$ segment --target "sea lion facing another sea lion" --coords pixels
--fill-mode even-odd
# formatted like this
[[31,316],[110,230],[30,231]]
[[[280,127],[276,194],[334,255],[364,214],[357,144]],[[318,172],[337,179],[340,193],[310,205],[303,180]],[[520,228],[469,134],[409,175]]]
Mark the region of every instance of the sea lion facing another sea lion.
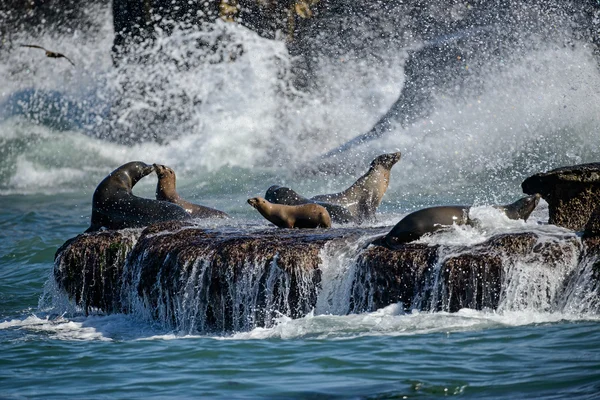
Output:
[[524,197],[510,204],[504,205],[495,205],[494,207],[504,212],[508,218],[513,220],[522,219],[526,221],[538,204],[541,197],[537,192],[536,194]]
[[[428,233],[432,233],[440,230],[445,229],[454,224],[459,225],[471,224],[475,221],[469,218],[469,213],[471,206],[435,206],[422,209],[409,214],[398,222],[387,235],[377,238],[372,244],[384,246],[393,249],[395,245],[410,242],[418,239]],[[527,219],[536,207],[541,196],[537,194],[522,198],[511,204],[495,206],[494,207],[504,212],[509,219]]]
[[174,170],[164,165],[153,164],[154,169],[156,172],[158,177],[158,181],[156,189],[156,200],[167,201],[179,205],[194,218],[208,218],[212,217],[223,218],[229,218],[229,215],[224,212],[208,207],[191,203],[181,198],[176,190],[176,176]]
[[93,195],[92,206],[91,225],[85,232],[96,231],[103,227],[110,229],[118,229],[142,227],[157,222],[190,219],[189,215],[182,207],[168,202],[138,197],[132,193],[132,189],[138,181],[154,171],[154,167],[139,161],[124,164],[113,171],[99,183]]
[[347,223],[352,222],[354,218],[350,211],[344,207],[336,204],[312,200],[302,196],[290,188],[273,185],[267,189],[265,196],[266,200],[274,204],[290,205],[291,206],[306,204],[318,204],[324,207],[328,212],[333,222],[340,223]]
[[349,210],[358,223],[368,220],[374,219],[375,213],[389,185],[390,175],[391,168],[401,159],[401,152],[379,155],[371,162],[369,170],[347,189],[339,193],[313,196],[310,200],[330,203],[340,205]]
[[331,219],[327,211],[324,207],[317,204],[311,203],[293,206],[288,205],[276,204],[271,203],[260,197],[256,197],[247,200],[250,205],[259,211],[262,216],[280,228],[327,228],[331,227]]

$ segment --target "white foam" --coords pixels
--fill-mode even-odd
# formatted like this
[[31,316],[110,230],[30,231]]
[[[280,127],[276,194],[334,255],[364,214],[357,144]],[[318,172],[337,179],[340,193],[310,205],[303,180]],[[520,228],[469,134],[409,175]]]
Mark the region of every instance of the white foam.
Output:
[[561,313],[549,313],[526,311],[517,312],[513,311],[500,313],[488,311],[479,311],[468,309],[463,309],[455,313],[438,312],[434,313],[416,312],[403,314],[401,304],[394,304],[371,313],[355,314],[344,316],[311,314],[299,319],[279,318],[276,325],[271,328],[257,328],[249,332],[238,333],[223,339],[246,340],[261,340],[275,338],[287,339],[304,338],[331,339],[342,339],[366,336],[409,336],[426,334],[477,331],[484,329],[494,329],[500,327],[510,327],[523,326],[544,323],[557,323],[567,321],[600,321],[600,317],[596,315],[589,315]]

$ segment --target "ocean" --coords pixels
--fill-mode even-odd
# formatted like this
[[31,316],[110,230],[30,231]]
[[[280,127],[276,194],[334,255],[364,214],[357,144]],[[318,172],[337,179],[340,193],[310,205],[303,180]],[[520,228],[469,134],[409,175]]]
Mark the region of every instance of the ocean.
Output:
[[[71,304],[53,282],[55,250],[89,226],[92,195],[97,184],[117,166],[133,160],[170,165],[177,174],[178,191],[183,198],[228,212],[232,219],[199,221],[200,226],[215,229],[271,227],[245,200],[261,195],[273,184],[287,185],[306,195],[340,191],[356,180],[377,154],[401,150],[403,159],[392,169],[391,182],[373,226],[391,227],[406,213],[428,205],[473,204],[484,228],[462,227],[424,241],[431,243],[473,244],[504,232],[533,231],[550,240],[566,230],[547,225],[548,205],[542,201],[529,221],[510,221],[494,212],[488,205],[510,203],[523,195],[519,184],[530,175],[561,166],[600,161],[600,71],[591,47],[584,41],[539,44],[499,70],[488,70],[485,89],[461,102],[439,97],[436,111],[409,127],[396,126],[391,133],[334,158],[341,168],[331,173],[307,172],[320,155],[370,129],[396,99],[404,82],[405,42],[374,59],[331,57],[317,66],[318,89],[304,90],[293,87],[292,61],[282,40],[267,40],[242,27],[220,22],[214,30],[160,36],[155,46],[146,50],[151,57],[171,45],[170,59],[196,56],[203,61],[215,55],[189,43],[227,38],[220,51],[244,50],[228,62],[198,62],[184,71],[169,62],[113,67],[110,51],[113,36],[109,8],[97,7],[97,32],[16,34],[17,41],[59,47],[76,65],[16,46],[0,58],[0,399],[126,398],[339,398],[376,399],[460,397],[482,399],[508,398],[591,399],[600,396],[600,314],[576,295],[549,303],[532,301],[536,287],[546,291],[560,285],[565,275],[524,274],[529,284],[505,297],[497,310],[421,311],[404,312],[398,303],[369,313],[345,315],[343,307],[327,307],[317,300],[317,308],[303,318],[291,319],[281,314],[270,327],[218,334],[179,329],[137,314],[86,313]],[[324,255],[323,266],[331,286],[321,294],[340,306],[346,301],[342,282],[349,254]],[[136,195],[153,198],[156,182],[154,173],[135,186]],[[143,141],[135,134],[147,128],[152,136],[172,132],[174,140]],[[147,82],[166,82],[159,93],[148,91]],[[116,132],[129,132],[130,138],[109,141]],[[167,114],[161,125],[152,115]]]

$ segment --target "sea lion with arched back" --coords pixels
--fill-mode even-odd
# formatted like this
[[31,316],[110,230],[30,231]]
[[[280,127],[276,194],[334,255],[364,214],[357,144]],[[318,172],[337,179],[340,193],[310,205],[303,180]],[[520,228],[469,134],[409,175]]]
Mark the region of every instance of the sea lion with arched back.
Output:
[[224,212],[208,207],[188,202],[180,197],[176,190],[176,176],[173,169],[164,165],[154,164],[153,165],[158,177],[158,181],[156,189],[156,200],[167,201],[178,205],[185,209],[185,211],[189,213],[192,218],[209,218],[213,217],[220,218],[229,218],[229,215]]
[[330,203],[342,206],[349,210],[358,223],[368,220],[373,220],[377,209],[389,185],[391,168],[401,159],[401,152],[379,155],[371,162],[369,170],[347,189],[340,193],[312,196],[310,200]]
[[288,205],[274,204],[269,202],[263,198],[259,197],[248,199],[247,202],[259,212],[262,216],[280,228],[327,228],[331,227],[331,219],[326,209],[322,206],[312,203],[293,206]]
[[[475,221],[469,218],[469,213],[471,206],[434,206],[415,211],[407,215],[398,222],[388,234],[373,241],[372,244],[393,248],[397,245],[410,242],[418,239],[424,235],[430,233],[445,229],[454,224],[459,225],[471,224]],[[494,206],[496,208],[504,212],[509,219],[520,219],[527,220],[539,202],[540,195],[536,194],[522,198],[510,204]]]
[[91,223],[86,232],[93,232],[102,228],[113,229],[135,228],[146,226],[153,223],[172,220],[182,220],[190,218],[189,214],[180,206],[168,202],[142,198],[134,195],[132,189],[137,182],[154,171],[154,167],[139,161],[135,161],[124,164],[113,171],[99,183],[93,195]]
[[348,223],[354,221],[354,217],[349,210],[342,206],[325,202],[311,200],[299,194],[293,190],[287,187],[282,187],[277,185],[273,185],[267,189],[265,196],[266,200],[274,204],[291,205],[290,206],[314,203],[323,206],[328,212],[333,222],[340,223]]

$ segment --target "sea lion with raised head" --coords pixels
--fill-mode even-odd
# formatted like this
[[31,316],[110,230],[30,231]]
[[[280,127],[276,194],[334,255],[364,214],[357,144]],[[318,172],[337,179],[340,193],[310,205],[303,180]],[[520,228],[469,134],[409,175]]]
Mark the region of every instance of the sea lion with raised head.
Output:
[[508,218],[513,220],[522,219],[526,221],[537,206],[541,197],[537,192],[536,194],[524,197],[510,204],[504,205],[495,205],[494,207],[504,212]]
[[274,204],[269,202],[263,198],[259,197],[248,199],[248,203],[258,211],[265,218],[280,228],[327,228],[331,227],[331,219],[326,209],[322,206],[312,203],[293,206],[288,205]]
[[156,189],[156,200],[167,201],[179,205],[194,218],[209,218],[213,217],[220,218],[229,218],[229,215],[224,212],[208,207],[188,202],[180,197],[176,190],[176,176],[173,169],[164,165],[154,164],[153,165],[158,177],[158,181]]
[[[416,240],[426,234],[445,229],[454,224],[459,225],[472,224],[476,221],[469,218],[469,213],[471,206],[434,206],[415,211],[402,218],[392,229],[387,235],[378,238],[371,244],[381,245],[392,249],[396,245],[406,243]],[[539,202],[540,195],[536,194],[522,198],[511,204],[495,206],[494,207],[504,212],[509,219],[520,219],[527,220]]]
[[401,152],[379,155],[371,162],[369,170],[347,189],[339,193],[313,196],[309,200],[325,202],[342,206],[349,210],[352,216],[360,223],[366,220],[373,220],[377,209],[389,185],[391,168],[401,159]]
[[323,206],[328,212],[333,222],[340,223],[347,223],[352,222],[354,218],[348,209],[342,206],[325,202],[311,200],[299,194],[290,188],[273,185],[266,190],[265,199],[273,204],[292,205],[290,206],[314,203]]
[[127,163],[114,170],[100,182],[93,195],[92,206],[91,225],[85,232],[97,231],[103,227],[109,229],[118,229],[142,227],[153,223],[172,220],[182,220],[190,218],[189,214],[180,206],[167,202],[143,198],[136,196],[132,193],[133,186],[141,179],[154,171],[154,167],[139,161]]

